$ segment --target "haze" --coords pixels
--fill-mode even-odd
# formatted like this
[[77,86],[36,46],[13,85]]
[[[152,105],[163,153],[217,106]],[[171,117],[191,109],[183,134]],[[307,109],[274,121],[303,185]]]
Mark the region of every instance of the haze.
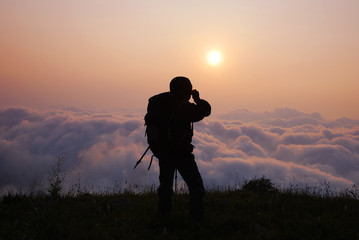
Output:
[[[351,117],[359,118],[359,113],[357,109],[359,84],[359,0],[336,1],[332,0],[304,1],[300,0],[248,1],[91,1],[2,0],[0,4],[0,105],[17,105],[35,107],[47,107],[52,105],[87,107],[102,109],[124,108],[129,109],[145,109],[149,97],[159,92],[168,90],[169,80],[178,75],[185,75],[191,79],[195,88],[212,104],[215,113],[238,109],[245,109],[262,112],[281,107],[289,107],[305,112],[319,112],[327,118]],[[205,59],[212,48],[222,52],[222,63],[216,67],[210,66]]]

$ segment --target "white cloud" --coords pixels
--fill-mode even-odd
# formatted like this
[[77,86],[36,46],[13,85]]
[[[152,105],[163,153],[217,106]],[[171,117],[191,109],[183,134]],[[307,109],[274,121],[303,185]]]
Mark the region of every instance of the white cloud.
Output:
[[[214,181],[218,184],[225,184],[236,179],[247,179],[264,175],[278,182],[288,181],[305,178],[315,184],[326,180],[342,188],[359,182],[359,121],[350,119],[341,119],[334,121],[326,121],[318,113],[306,114],[290,109],[280,109],[272,112],[255,113],[245,110],[239,110],[217,118],[211,117],[195,124],[195,135],[193,140],[197,162],[206,184],[210,184]],[[66,184],[70,186],[76,184],[80,174],[82,183],[102,187],[111,187],[115,181],[141,185],[158,184],[158,166],[154,162],[151,171],[147,171],[150,154],[146,156],[141,165],[134,171],[133,166],[148,145],[144,136],[143,114],[113,113],[101,113],[71,108],[43,111],[18,107],[0,108],[0,189],[29,186],[35,181],[45,180],[51,167],[55,162],[57,156],[64,156],[64,171],[66,175]]]

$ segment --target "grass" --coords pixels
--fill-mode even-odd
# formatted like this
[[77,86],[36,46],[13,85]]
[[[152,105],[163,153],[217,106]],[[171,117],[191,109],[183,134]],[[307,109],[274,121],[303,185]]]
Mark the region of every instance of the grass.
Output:
[[202,226],[197,229],[187,223],[189,195],[185,193],[178,194],[169,220],[168,231],[165,235],[157,217],[157,195],[154,189],[137,194],[130,191],[124,191],[117,193],[89,194],[84,192],[75,194],[70,193],[55,197],[50,194],[26,195],[20,193],[14,194],[9,193],[1,198],[0,205],[0,239],[347,239],[359,239],[359,201],[350,194],[343,194],[339,196],[327,196],[290,189],[279,191],[265,177],[245,182],[244,186],[240,190],[222,189],[214,189],[207,192],[205,198],[205,220]]
[[137,186],[103,192],[97,192],[81,185],[80,182],[65,193],[62,184],[65,176],[62,172],[63,157],[58,157],[57,161],[51,168],[49,175],[47,192],[40,191],[27,194],[9,192],[1,197],[0,204],[0,239],[123,239],[127,240],[136,239],[266,239],[359,239],[359,187],[354,185],[352,189],[338,194],[331,193],[330,183],[325,183],[320,187],[313,187],[303,184],[292,185],[288,188],[280,190],[268,179],[264,177],[244,181],[242,186],[236,185],[232,187],[212,187],[206,194],[204,202],[205,218],[203,225],[195,227],[188,223],[188,207],[189,195],[182,189],[174,198],[173,209],[167,223],[168,230],[165,234],[157,216],[157,194],[154,187],[143,188],[140,192]]

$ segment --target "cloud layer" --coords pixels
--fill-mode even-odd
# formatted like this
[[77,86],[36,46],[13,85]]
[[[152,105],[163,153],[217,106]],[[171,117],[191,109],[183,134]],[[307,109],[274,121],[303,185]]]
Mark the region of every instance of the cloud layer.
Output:
[[[342,189],[359,182],[359,120],[343,118],[333,121],[325,120],[319,113],[307,114],[291,109],[278,109],[272,112],[256,113],[245,110],[239,110],[215,117],[210,117],[201,122],[195,124],[195,132],[194,141],[196,159],[206,185],[216,184],[221,185],[264,175],[279,183],[288,183],[294,179],[312,184],[322,183],[327,180],[336,188]],[[115,113],[101,113],[71,108],[42,111],[20,107],[0,108],[0,190],[30,186],[36,182],[46,181],[51,166],[56,162],[57,156],[64,156],[63,170],[66,175],[66,186],[77,184],[80,177],[82,184],[101,188],[114,186],[116,181],[122,183],[126,182],[135,185],[149,185],[158,183],[158,167],[155,163],[148,172],[147,165],[150,155],[149,153],[137,169],[133,170],[134,165],[148,145],[144,136],[143,114]]]

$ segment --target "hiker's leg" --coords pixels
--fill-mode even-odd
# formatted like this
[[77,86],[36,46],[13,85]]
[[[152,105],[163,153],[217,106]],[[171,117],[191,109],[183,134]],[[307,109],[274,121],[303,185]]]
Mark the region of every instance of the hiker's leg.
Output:
[[184,158],[179,159],[177,166],[180,173],[182,177],[186,183],[189,189],[190,193],[190,212],[192,220],[199,221],[203,221],[203,200],[205,191],[202,178],[200,174],[196,163],[194,159],[194,154],[187,154],[182,157]]
[[159,200],[158,205],[159,215],[163,216],[167,215],[170,212],[171,208],[172,197],[173,191],[172,186],[173,188],[173,180],[175,168],[173,162],[168,158],[160,158],[159,161],[159,165],[160,173],[159,177],[160,185],[158,189],[158,196]]

